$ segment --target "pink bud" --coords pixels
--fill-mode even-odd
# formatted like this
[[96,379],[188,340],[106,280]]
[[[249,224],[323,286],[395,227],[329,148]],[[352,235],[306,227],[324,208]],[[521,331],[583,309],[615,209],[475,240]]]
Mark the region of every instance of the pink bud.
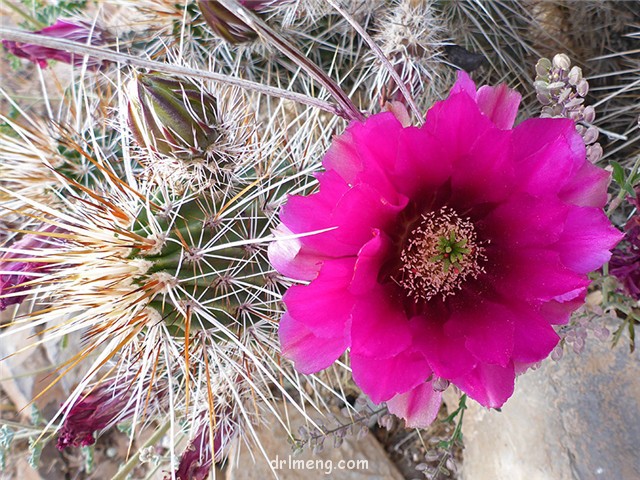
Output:
[[[93,25],[81,21],[71,20],[57,20],[55,24],[33,33],[49,37],[64,39],[87,45],[100,46],[107,43],[105,32]],[[56,60],[77,66],[83,65],[84,55],[75,55],[67,51],[32,44],[3,40],[2,43],[9,52],[18,57],[27,59],[38,64],[43,68],[47,66],[47,60]],[[103,61],[89,57],[87,61],[87,67],[97,69],[103,65]]]

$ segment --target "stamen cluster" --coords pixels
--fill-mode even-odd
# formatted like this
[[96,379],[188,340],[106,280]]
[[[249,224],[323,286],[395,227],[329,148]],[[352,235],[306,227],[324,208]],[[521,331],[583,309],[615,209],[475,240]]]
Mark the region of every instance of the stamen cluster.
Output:
[[478,262],[486,259],[483,253],[484,249],[479,244],[473,223],[468,219],[462,219],[450,208],[444,207],[437,212],[430,212],[421,216],[422,221],[410,234],[400,257],[402,263],[398,283],[416,300],[428,300],[437,295],[444,297],[451,295],[461,288],[467,277],[475,278],[485,270]]

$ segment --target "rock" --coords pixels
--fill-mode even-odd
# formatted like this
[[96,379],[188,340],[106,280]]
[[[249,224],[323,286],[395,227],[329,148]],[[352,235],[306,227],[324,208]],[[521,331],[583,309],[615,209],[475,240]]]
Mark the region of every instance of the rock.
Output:
[[[69,318],[63,317],[47,322],[46,328],[49,333],[42,336],[43,340],[42,345],[49,360],[52,365],[65,365],[75,362],[75,357],[78,352],[82,351],[84,347],[83,340],[86,334],[86,329],[76,330],[66,334],[62,337],[58,335],[57,330],[58,326],[70,322]],[[67,394],[77,387],[84,377],[93,367],[95,356],[87,356],[87,358],[77,364],[63,376],[60,381],[60,385]],[[98,354],[102,352],[102,347],[98,347],[93,353]]]
[[[82,332],[74,332],[66,336],[64,341],[58,337],[44,338],[37,328],[28,324],[28,307],[21,305],[14,317],[27,319],[22,321],[18,320],[14,325],[4,327],[0,332],[0,385],[25,420],[32,414],[30,406],[32,400],[42,416],[47,419],[53,418],[60,406],[66,399],[70,391],[77,386],[85,372],[91,367],[93,360],[85,361],[68,371],[63,366],[64,375],[58,382],[56,367],[65,365],[82,347]],[[0,324],[6,325],[13,321],[14,315],[13,308],[0,313]],[[46,324],[47,330],[55,327],[52,321]]]
[[463,423],[464,445],[463,480],[637,480],[640,476],[640,455],[637,448],[640,443],[640,359],[637,352],[631,355],[623,340],[618,347],[611,349],[610,344],[589,337],[584,351],[579,355],[567,351],[558,363],[548,359],[537,371],[529,371],[517,380],[515,393],[500,412],[487,410],[470,401]]
[[50,365],[40,345],[33,347],[35,330],[31,327],[22,330],[20,325],[5,328],[0,332],[8,336],[0,340],[0,386],[20,413],[24,420],[30,419],[31,411],[28,407],[31,401],[37,393],[36,391],[43,383],[36,383],[37,371],[50,373]]
[[[307,447],[302,454],[293,455],[291,446],[287,441],[288,435],[282,426],[274,423],[272,428],[259,428],[258,434],[268,459],[275,471],[272,472],[270,465],[257,448],[250,449],[243,443],[239,442],[230,454],[226,480],[261,480],[274,477],[275,472],[280,480],[324,480],[328,478],[340,480],[403,480],[402,476],[373,435],[369,433],[359,440],[354,436],[346,436],[342,445],[338,448],[333,448],[331,436],[326,439],[324,450],[314,455]],[[289,408],[289,415],[291,423],[291,431],[297,432],[299,427],[305,425],[302,415]]]
[[26,454],[19,457],[15,459],[15,469],[16,473],[19,472],[19,477],[17,473],[15,478],[19,478],[22,480],[44,480],[44,476],[43,478],[38,471],[34,469],[28,464],[27,456]]

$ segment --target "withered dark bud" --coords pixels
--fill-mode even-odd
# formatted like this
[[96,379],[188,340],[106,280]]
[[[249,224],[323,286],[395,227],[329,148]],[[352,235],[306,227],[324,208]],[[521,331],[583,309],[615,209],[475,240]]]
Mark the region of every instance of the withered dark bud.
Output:
[[[205,21],[212,29],[215,33],[231,43],[242,43],[251,41],[257,38],[257,34],[245,23],[216,0],[198,0],[197,4]],[[282,0],[239,0],[239,3],[248,9],[258,12],[268,6]]]
[[471,52],[457,45],[448,45],[444,47],[447,58],[454,65],[468,72],[472,72],[487,62],[485,58],[482,54]]
[[128,123],[137,144],[163,154],[180,156],[187,155],[206,155],[208,148],[217,141],[219,134],[216,127],[217,117],[216,109],[217,105],[216,97],[188,82],[183,82],[156,74],[149,74],[136,76],[130,83],[128,113]]

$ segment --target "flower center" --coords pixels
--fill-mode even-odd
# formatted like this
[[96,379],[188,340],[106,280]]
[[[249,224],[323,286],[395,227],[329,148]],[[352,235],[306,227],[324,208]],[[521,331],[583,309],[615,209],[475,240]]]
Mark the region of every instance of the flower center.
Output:
[[429,300],[436,295],[449,296],[460,290],[466,278],[475,278],[486,270],[479,263],[485,260],[484,249],[478,239],[473,225],[469,218],[463,219],[447,206],[437,211],[422,215],[420,223],[410,233],[400,256],[401,266],[396,281],[416,300]]

